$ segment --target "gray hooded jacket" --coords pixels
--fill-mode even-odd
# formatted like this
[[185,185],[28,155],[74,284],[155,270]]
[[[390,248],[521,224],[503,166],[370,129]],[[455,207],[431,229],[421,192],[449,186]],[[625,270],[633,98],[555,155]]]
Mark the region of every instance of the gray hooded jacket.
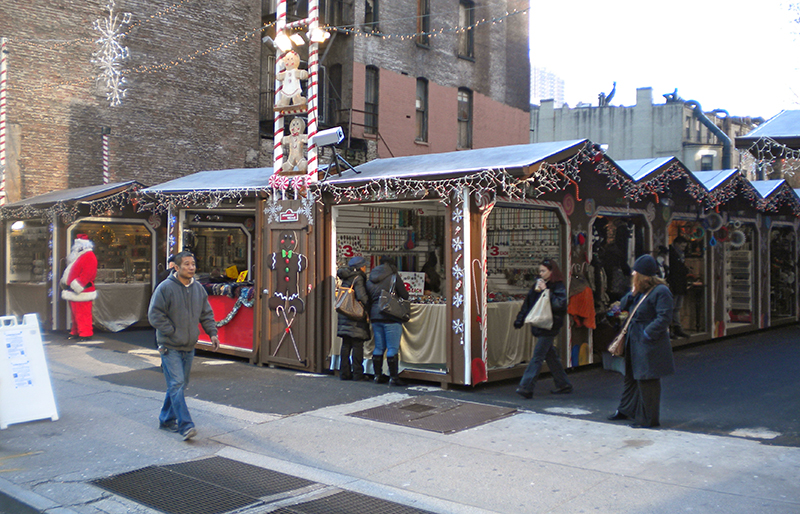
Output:
[[218,332],[206,291],[201,284],[194,280],[187,286],[183,285],[174,273],[158,285],[151,299],[148,311],[148,319],[150,323],[156,330],[157,343],[171,349],[182,351],[191,351],[199,339],[199,329],[198,324],[202,324],[204,331],[210,336],[216,336]]

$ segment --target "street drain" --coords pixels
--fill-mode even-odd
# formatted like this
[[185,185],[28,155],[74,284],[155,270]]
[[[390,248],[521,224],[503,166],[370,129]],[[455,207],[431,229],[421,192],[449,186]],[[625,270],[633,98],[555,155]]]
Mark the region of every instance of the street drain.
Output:
[[467,402],[461,402],[434,396],[420,396],[349,414],[349,416],[448,434],[464,430],[515,414],[518,411],[514,408],[498,407]]
[[349,491],[342,491],[328,496],[289,506],[285,506],[272,512],[274,514],[377,514],[434,514],[429,511],[419,509]]
[[212,457],[205,459],[163,466],[153,466],[93,481],[94,485],[131,500],[167,514],[220,514],[255,504],[264,504],[260,498],[299,489],[315,483],[310,481],[222,457]]

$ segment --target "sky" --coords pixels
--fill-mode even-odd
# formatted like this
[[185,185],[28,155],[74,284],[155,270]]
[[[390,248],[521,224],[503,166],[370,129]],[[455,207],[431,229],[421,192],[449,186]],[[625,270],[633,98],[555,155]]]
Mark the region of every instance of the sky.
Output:
[[635,0],[606,0],[602,2],[583,0],[531,0],[530,20],[531,58],[533,66],[546,68],[565,80],[566,101],[573,108],[579,101],[597,106],[599,92],[609,93],[616,80],[618,86],[610,105],[629,106],[636,104],[636,88],[652,87],[654,103],[664,103],[663,94],[672,93],[677,87],[680,98],[698,101],[704,110],[725,109],[730,115],[770,118],[784,109],[800,109],[800,25],[792,19],[799,17],[789,9],[790,2],[779,0],[677,0],[658,2]]

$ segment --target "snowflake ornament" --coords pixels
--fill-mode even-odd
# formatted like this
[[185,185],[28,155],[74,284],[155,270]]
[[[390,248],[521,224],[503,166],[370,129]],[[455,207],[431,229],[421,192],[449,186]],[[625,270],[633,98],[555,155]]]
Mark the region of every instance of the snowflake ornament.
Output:
[[460,308],[463,303],[464,297],[460,292],[456,292],[453,297],[453,306],[457,308]]
[[454,252],[461,252],[463,247],[463,243],[461,237],[459,236],[457,237],[452,239],[452,247]]
[[462,320],[461,319],[457,319],[452,322],[454,332],[457,334],[460,334],[464,332],[464,324]]

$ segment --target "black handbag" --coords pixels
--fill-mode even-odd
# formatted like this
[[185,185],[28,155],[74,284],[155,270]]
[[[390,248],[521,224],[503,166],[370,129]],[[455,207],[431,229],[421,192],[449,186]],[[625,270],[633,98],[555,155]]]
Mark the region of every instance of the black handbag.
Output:
[[378,302],[379,311],[383,314],[403,322],[409,321],[410,317],[410,302],[396,295],[395,290],[395,284],[396,274],[392,276],[391,290],[387,291],[382,289]]
[[353,284],[349,287],[337,286],[336,293],[335,310],[339,313],[351,319],[358,321],[362,321],[366,319],[366,312],[363,306],[356,296],[353,288]]

